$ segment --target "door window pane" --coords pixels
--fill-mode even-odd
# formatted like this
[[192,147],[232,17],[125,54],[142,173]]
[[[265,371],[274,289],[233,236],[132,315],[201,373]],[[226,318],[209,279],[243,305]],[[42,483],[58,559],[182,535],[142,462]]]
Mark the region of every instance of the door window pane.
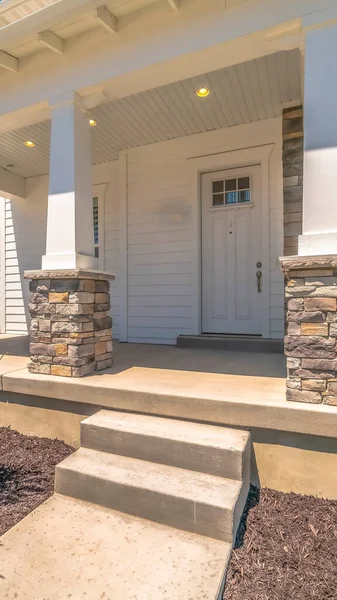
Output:
[[243,203],[250,202],[250,191],[249,189],[247,190],[240,190],[238,193],[238,201],[239,203]]
[[220,206],[224,205],[224,195],[223,193],[221,194],[213,194],[213,198],[212,205],[215,206]]
[[237,202],[237,192],[235,191],[231,191],[233,192],[226,192],[226,197],[225,201],[226,205],[230,205],[238,203]]
[[228,179],[226,180],[225,181],[225,188],[226,192],[233,191],[235,191],[237,188],[237,180],[235,179]]
[[241,190],[249,189],[250,185],[250,182],[249,177],[240,177],[242,178],[238,178],[238,189]]
[[220,193],[222,193],[224,190],[224,182],[223,180],[219,180],[217,181],[213,181],[212,184],[212,188],[213,194]]

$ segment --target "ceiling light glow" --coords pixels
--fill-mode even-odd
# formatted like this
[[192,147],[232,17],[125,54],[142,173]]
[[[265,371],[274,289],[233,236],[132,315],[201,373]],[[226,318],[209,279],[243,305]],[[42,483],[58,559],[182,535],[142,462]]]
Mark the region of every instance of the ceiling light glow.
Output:
[[204,87],[200,87],[196,92],[197,96],[201,98],[205,98],[206,97],[210,94],[210,90],[208,88]]

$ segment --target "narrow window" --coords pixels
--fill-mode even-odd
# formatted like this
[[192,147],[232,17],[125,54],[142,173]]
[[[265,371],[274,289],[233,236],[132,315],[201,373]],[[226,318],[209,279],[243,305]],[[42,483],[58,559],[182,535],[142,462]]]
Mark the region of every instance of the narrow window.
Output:
[[94,236],[94,247],[95,257],[99,259],[99,207],[98,196],[94,196],[96,197],[93,197],[93,222],[94,232],[93,230]]

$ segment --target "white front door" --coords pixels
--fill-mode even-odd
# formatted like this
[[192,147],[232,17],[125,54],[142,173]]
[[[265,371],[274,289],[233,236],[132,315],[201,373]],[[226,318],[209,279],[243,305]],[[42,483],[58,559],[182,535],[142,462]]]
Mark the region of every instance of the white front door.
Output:
[[263,277],[258,275],[268,266],[263,264],[261,253],[261,187],[260,166],[252,166],[202,174],[202,333],[237,334],[262,334],[262,295]]

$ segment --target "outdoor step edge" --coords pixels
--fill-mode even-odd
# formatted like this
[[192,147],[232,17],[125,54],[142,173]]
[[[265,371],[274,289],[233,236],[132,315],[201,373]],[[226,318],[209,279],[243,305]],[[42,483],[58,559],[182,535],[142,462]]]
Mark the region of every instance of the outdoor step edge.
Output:
[[[178,424],[173,420],[138,415],[134,416],[133,424],[129,421],[129,414],[125,419],[125,413],[118,413],[110,420],[110,411],[101,411],[101,416],[108,417],[108,422],[98,416],[91,417],[81,423],[81,447],[98,451],[155,463],[229,479],[240,481],[244,478],[250,458],[251,440],[250,433],[243,430],[239,431],[229,429],[191,423],[182,423]],[[222,436],[207,439],[203,436],[186,437],[186,433],[190,428],[191,433],[214,432]],[[173,425],[166,434],[162,427],[164,420],[169,425]],[[228,432],[234,433],[234,439],[225,439]],[[180,435],[177,435],[177,429],[181,426]],[[122,416],[122,422],[117,420]],[[136,426],[140,423],[141,427]]]
[[[246,430],[181,420],[161,417],[116,411],[102,410],[97,413],[87,418],[81,422],[81,430],[88,429],[91,427],[108,431],[128,433],[133,435],[162,438],[165,433],[165,439],[173,443],[176,442],[202,446],[235,453],[243,453],[250,439],[250,432]],[[205,440],[202,436],[195,435],[202,431],[217,434],[222,434],[222,442],[218,439],[212,440],[212,436]],[[139,429],[131,424],[136,422],[149,424],[148,428]],[[173,426],[173,432],[169,429],[165,429],[162,425]],[[230,443],[226,444],[226,434],[231,436]],[[108,417],[110,421],[103,421],[102,417]],[[183,434],[187,434],[186,437],[179,437],[179,433]]]
[[[211,506],[230,511],[234,508],[243,486],[242,481],[201,473],[180,468],[141,460],[136,458],[110,454],[85,448],[81,448],[56,466],[55,491],[62,494],[60,490],[60,478],[62,478],[62,471],[69,471],[78,475],[132,488],[139,489],[167,496],[174,496],[179,499]],[[119,481],[111,476],[111,463],[113,467],[116,459],[125,463],[125,468],[136,472],[140,467],[147,472],[148,477],[141,479],[139,483],[131,481],[126,477]],[[197,485],[201,478],[209,491],[214,484],[216,489],[223,488],[223,500],[227,499],[227,502],[212,502],[212,497],[208,502],[204,497],[197,498],[190,492],[194,481]],[[180,475],[184,474],[184,481],[179,493],[172,491],[167,486],[164,475],[172,477]],[[150,477],[159,473],[159,483],[149,487]],[[91,464],[94,460],[100,464],[102,470],[99,474]],[[85,469],[85,462],[90,467]],[[117,470],[122,469],[117,463]]]
[[[96,452],[96,464],[91,472],[82,468],[78,469],[76,465],[78,456],[87,461],[88,455],[94,451],[80,449],[57,466],[56,470],[55,493],[68,496],[159,523],[164,525],[210,538],[233,544],[248,492],[249,482],[241,482],[204,475],[204,488],[201,495],[196,494],[191,480],[184,480],[185,486],[184,495],[166,484],[151,486],[145,484],[149,479],[144,472],[140,474],[142,486],[129,481],[127,477],[122,480],[106,477],[101,473],[95,472],[97,461],[104,458],[104,453]],[[180,469],[160,465],[162,469],[170,470],[170,474],[197,475]],[[222,490],[216,490],[217,498],[212,497],[211,481],[219,483],[220,479]],[[142,461],[128,458],[137,470]],[[109,467],[104,474],[109,476]],[[206,489],[206,479],[208,484]]]

